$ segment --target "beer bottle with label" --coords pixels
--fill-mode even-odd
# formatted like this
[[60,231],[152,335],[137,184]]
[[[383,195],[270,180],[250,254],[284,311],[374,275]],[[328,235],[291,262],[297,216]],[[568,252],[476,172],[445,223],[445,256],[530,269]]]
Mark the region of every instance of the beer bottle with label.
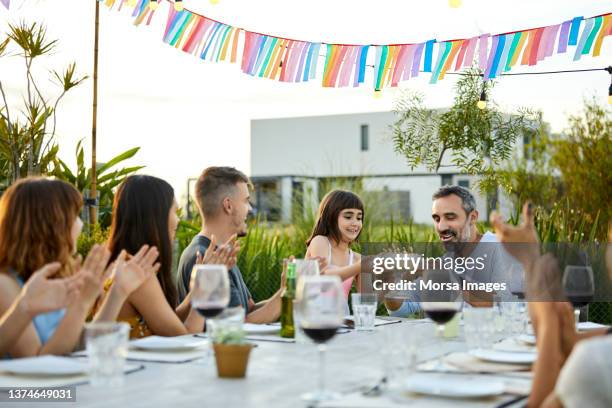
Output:
[[280,319],[281,323],[281,327],[280,336],[286,338],[294,338],[295,334],[295,330],[293,316],[293,300],[295,299],[296,281],[296,263],[293,261],[288,261],[286,267],[286,286],[281,296],[281,315]]

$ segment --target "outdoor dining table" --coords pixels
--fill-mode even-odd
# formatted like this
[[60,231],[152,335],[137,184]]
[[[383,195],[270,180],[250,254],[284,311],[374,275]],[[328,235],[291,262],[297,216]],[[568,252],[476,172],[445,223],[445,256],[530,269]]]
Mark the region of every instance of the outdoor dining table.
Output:
[[[95,388],[87,384],[76,386],[76,407],[149,407],[153,406],[176,407],[284,407],[311,407],[302,399],[300,394],[317,389],[319,371],[317,349],[313,344],[256,341],[257,346],[252,350],[246,379],[222,379],[217,376],[214,358],[212,354],[200,359],[179,364],[143,362],[144,369],[127,375],[123,386],[112,388]],[[467,346],[461,335],[453,339],[440,340],[434,337],[433,322],[421,321],[403,320],[399,323],[380,326],[373,332],[345,331],[329,342],[326,357],[326,388],[342,393],[351,393],[377,384],[384,374],[381,338],[386,334],[409,336],[413,329],[431,326],[431,338],[426,338],[417,351],[418,361],[425,361],[455,351],[467,351]],[[441,398],[419,395],[411,395],[410,407],[494,407],[512,398],[512,394],[485,399],[459,399]],[[371,398],[371,406],[381,406],[378,398]],[[74,403],[54,403],[53,406],[75,406]],[[19,402],[13,406],[24,407]]]

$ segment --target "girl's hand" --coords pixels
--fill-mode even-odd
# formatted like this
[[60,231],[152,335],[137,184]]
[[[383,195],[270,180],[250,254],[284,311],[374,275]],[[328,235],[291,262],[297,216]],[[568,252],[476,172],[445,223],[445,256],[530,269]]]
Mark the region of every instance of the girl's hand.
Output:
[[144,244],[139,251],[127,261],[128,254],[125,250],[122,251],[115,262],[112,269],[113,289],[126,298],[143,284],[147,280],[156,274],[161,265],[157,260],[159,253],[156,247],[150,247]]
[[81,284],[80,280],[75,277],[60,279],[50,279],[50,277],[60,269],[61,265],[58,261],[46,265],[33,273],[24,286],[20,294],[20,301],[23,306],[26,313],[33,317],[39,314],[56,310],[66,307],[69,303],[77,298]]

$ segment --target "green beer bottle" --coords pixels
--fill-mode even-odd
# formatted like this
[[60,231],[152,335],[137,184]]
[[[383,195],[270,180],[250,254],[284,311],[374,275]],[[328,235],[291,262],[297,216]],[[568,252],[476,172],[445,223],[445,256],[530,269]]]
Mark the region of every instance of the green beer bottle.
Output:
[[293,300],[295,299],[296,281],[296,263],[293,261],[288,261],[286,268],[286,286],[281,296],[281,315],[280,319],[281,323],[281,327],[280,336],[286,338],[294,338],[295,334],[295,330],[293,316]]

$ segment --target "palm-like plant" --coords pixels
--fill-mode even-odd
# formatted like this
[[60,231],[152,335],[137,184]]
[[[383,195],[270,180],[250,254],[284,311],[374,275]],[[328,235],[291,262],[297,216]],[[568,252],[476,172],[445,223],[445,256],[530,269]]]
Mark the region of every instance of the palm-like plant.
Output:
[[26,88],[23,98],[24,107],[18,114],[10,110],[6,94],[0,79],[0,93],[3,104],[0,108],[0,162],[1,188],[5,187],[21,177],[46,173],[56,161],[58,147],[54,140],[57,120],[56,112],[59,104],[68,91],[82,83],[88,77],[75,75],[76,66],[73,62],[62,72],[51,70],[51,80],[60,87],[60,92],[55,98],[47,97],[42,93],[32,72],[32,67],[37,58],[52,53],[57,45],[57,40],[48,40],[45,27],[37,22],[29,24],[22,22],[16,25],[9,24],[9,32],[6,39],[0,42],[0,57],[8,55],[7,51],[10,44],[15,44],[18,49],[17,55],[24,59],[25,65]]

